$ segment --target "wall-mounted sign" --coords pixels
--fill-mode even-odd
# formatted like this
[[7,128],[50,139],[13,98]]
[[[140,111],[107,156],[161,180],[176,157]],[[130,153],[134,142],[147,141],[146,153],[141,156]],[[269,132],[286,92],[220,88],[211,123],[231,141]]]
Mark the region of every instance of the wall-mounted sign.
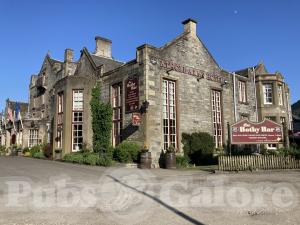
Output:
[[281,125],[274,122],[270,120],[266,119],[264,121],[257,123],[251,122],[246,119],[245,119],[236,123],[231,126],[231,143],[234,144],[253,144],[274,143],[278,143],[283,141],[283,130]]
[[141,113],[132,113],[132,125],[135,126],[140,126],[141,122]]
[[131,77],[127,79],[125,83],[125,109],[126,113],[128,113],[136,111],[139,109],[139,81],[138,77]]
[[202,70],[185,65],[179,64],[169,60],[163,59],[158,59],[154,57],[153,57],[149,59],[151,60],[150,61],[153,65],[157,65],[161,68],[163,68],[167,70],[167,71],[171,70],[172,71],[173,70],[177,72],[187,74],[195,77],[200,79],[204,78],[208,80],[218,82],[222,84],[225,82],[225,78],[219,74],[215,73],[209,73]]

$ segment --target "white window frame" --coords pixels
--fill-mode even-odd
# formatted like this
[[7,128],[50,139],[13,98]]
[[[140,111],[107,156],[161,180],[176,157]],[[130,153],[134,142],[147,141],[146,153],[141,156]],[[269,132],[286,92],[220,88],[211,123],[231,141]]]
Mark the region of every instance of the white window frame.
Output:
[[83,90],[81,89],[77,89],[79,90],[73,90],[73,111],[82,111],[83,109]]
[[62,148],[63,136],[63,117],[64,113],[63,110],[64,94],[63,92],[59,92],[57,96],[57,130],[56,136],[57,138],[56,142],[56,146],[59,150],[60,149]]
[[238,82],[239,94],[239,102],[244,103],[248,102],[247,101],[246,92],[246,82],[244,81],[239,80]]
[[270,150],[276,150],[277,148],[277,144],[271,143],[272,144],[267,144],[267,149]]
[[212,90],[212,95],[211,99],[213,120],[213,135],[215,143],[215,147],[218,148],[218,147],[222,147],[223,143],[223,132],[222,115],[221,96],[221,91],[216,90]]
[[177,147],[177,117],[176,113],[177,109],[176,100],[176,82],[171,80],[165,79],[163,81],[162,93],[163,95],[163,122],[163,149],[166,150],[172,145],[176,150]]
[[73,111],[72,112],[72,151],[75,152],[82,150],[83,146],[83,118],[84,102],[83,89],[75,89],[77,90],[73,90],[72,107]]
[[123,86],[122,82],[121,82],[113,85],[112,85],[111,89],[112,97],[111,95],[112,102],[113,114],[112,123],[113,121],[112,134],[112,144],[114,147],[120,143],[121,143],[122,139],[122,126],[123,122],[122,120],[123,100]]
[[283,86],[282,85],[278,85],[278,104],[281,106],[283,106]]
[[264,84],[263,85],[263,90],[264,100],[264,104],[269,105],[273,104],[273,84],[271,83],[266,83]]
[[34,146],[38,145],[39,131],[38,129],[30,129],[29,132],[29,136],[28,147],[31,148]]

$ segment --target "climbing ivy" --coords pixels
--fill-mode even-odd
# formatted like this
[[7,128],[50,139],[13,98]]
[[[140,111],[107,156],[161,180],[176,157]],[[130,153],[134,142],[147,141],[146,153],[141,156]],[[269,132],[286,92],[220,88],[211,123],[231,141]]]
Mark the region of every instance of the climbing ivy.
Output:
[[112,109],[110,103],[104,103],[101,99],[101,88],[99,83],[97,83],[95,87],[92,90],[92,95],[90,103],[91,107],[92,118],[93,140],[93,151],[96,152],[103,153],[107,153],[111,144],[111,140],[112,118]]

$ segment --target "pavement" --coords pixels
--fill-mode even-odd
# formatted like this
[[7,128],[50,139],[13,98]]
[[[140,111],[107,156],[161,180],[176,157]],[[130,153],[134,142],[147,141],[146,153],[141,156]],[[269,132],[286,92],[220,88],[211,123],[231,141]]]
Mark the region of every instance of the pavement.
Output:
[[221,225],[282,225],[300,225],[300,170],[265,171],[230,173],[212,173],[195,170],[165,170],[161,169],[143,170],[132,168],[114,167],[108,168],[96,167],[22,157],[0,157],[0,225],[69,225],[73,224],[84,225],[152,224],[174,225],[178,224]]

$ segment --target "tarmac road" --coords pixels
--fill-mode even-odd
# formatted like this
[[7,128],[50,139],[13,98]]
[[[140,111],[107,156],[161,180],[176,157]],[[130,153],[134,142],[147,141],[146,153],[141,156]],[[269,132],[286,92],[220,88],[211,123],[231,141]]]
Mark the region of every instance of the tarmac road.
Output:
[[94,167],[20,157],[0,157],[0,224],[11,225],[51,225],[76,224],[80,225],[97,224],[150,224],[166,224],[245,225],[269,225],[286,224],[296,225],[300,224],[300,174],[300,170],[246,172],[234,173],[219,173],[211,174],[207,172],[191,170],[164,170],[160,169],[144,170],[124,168],[110,168]]

